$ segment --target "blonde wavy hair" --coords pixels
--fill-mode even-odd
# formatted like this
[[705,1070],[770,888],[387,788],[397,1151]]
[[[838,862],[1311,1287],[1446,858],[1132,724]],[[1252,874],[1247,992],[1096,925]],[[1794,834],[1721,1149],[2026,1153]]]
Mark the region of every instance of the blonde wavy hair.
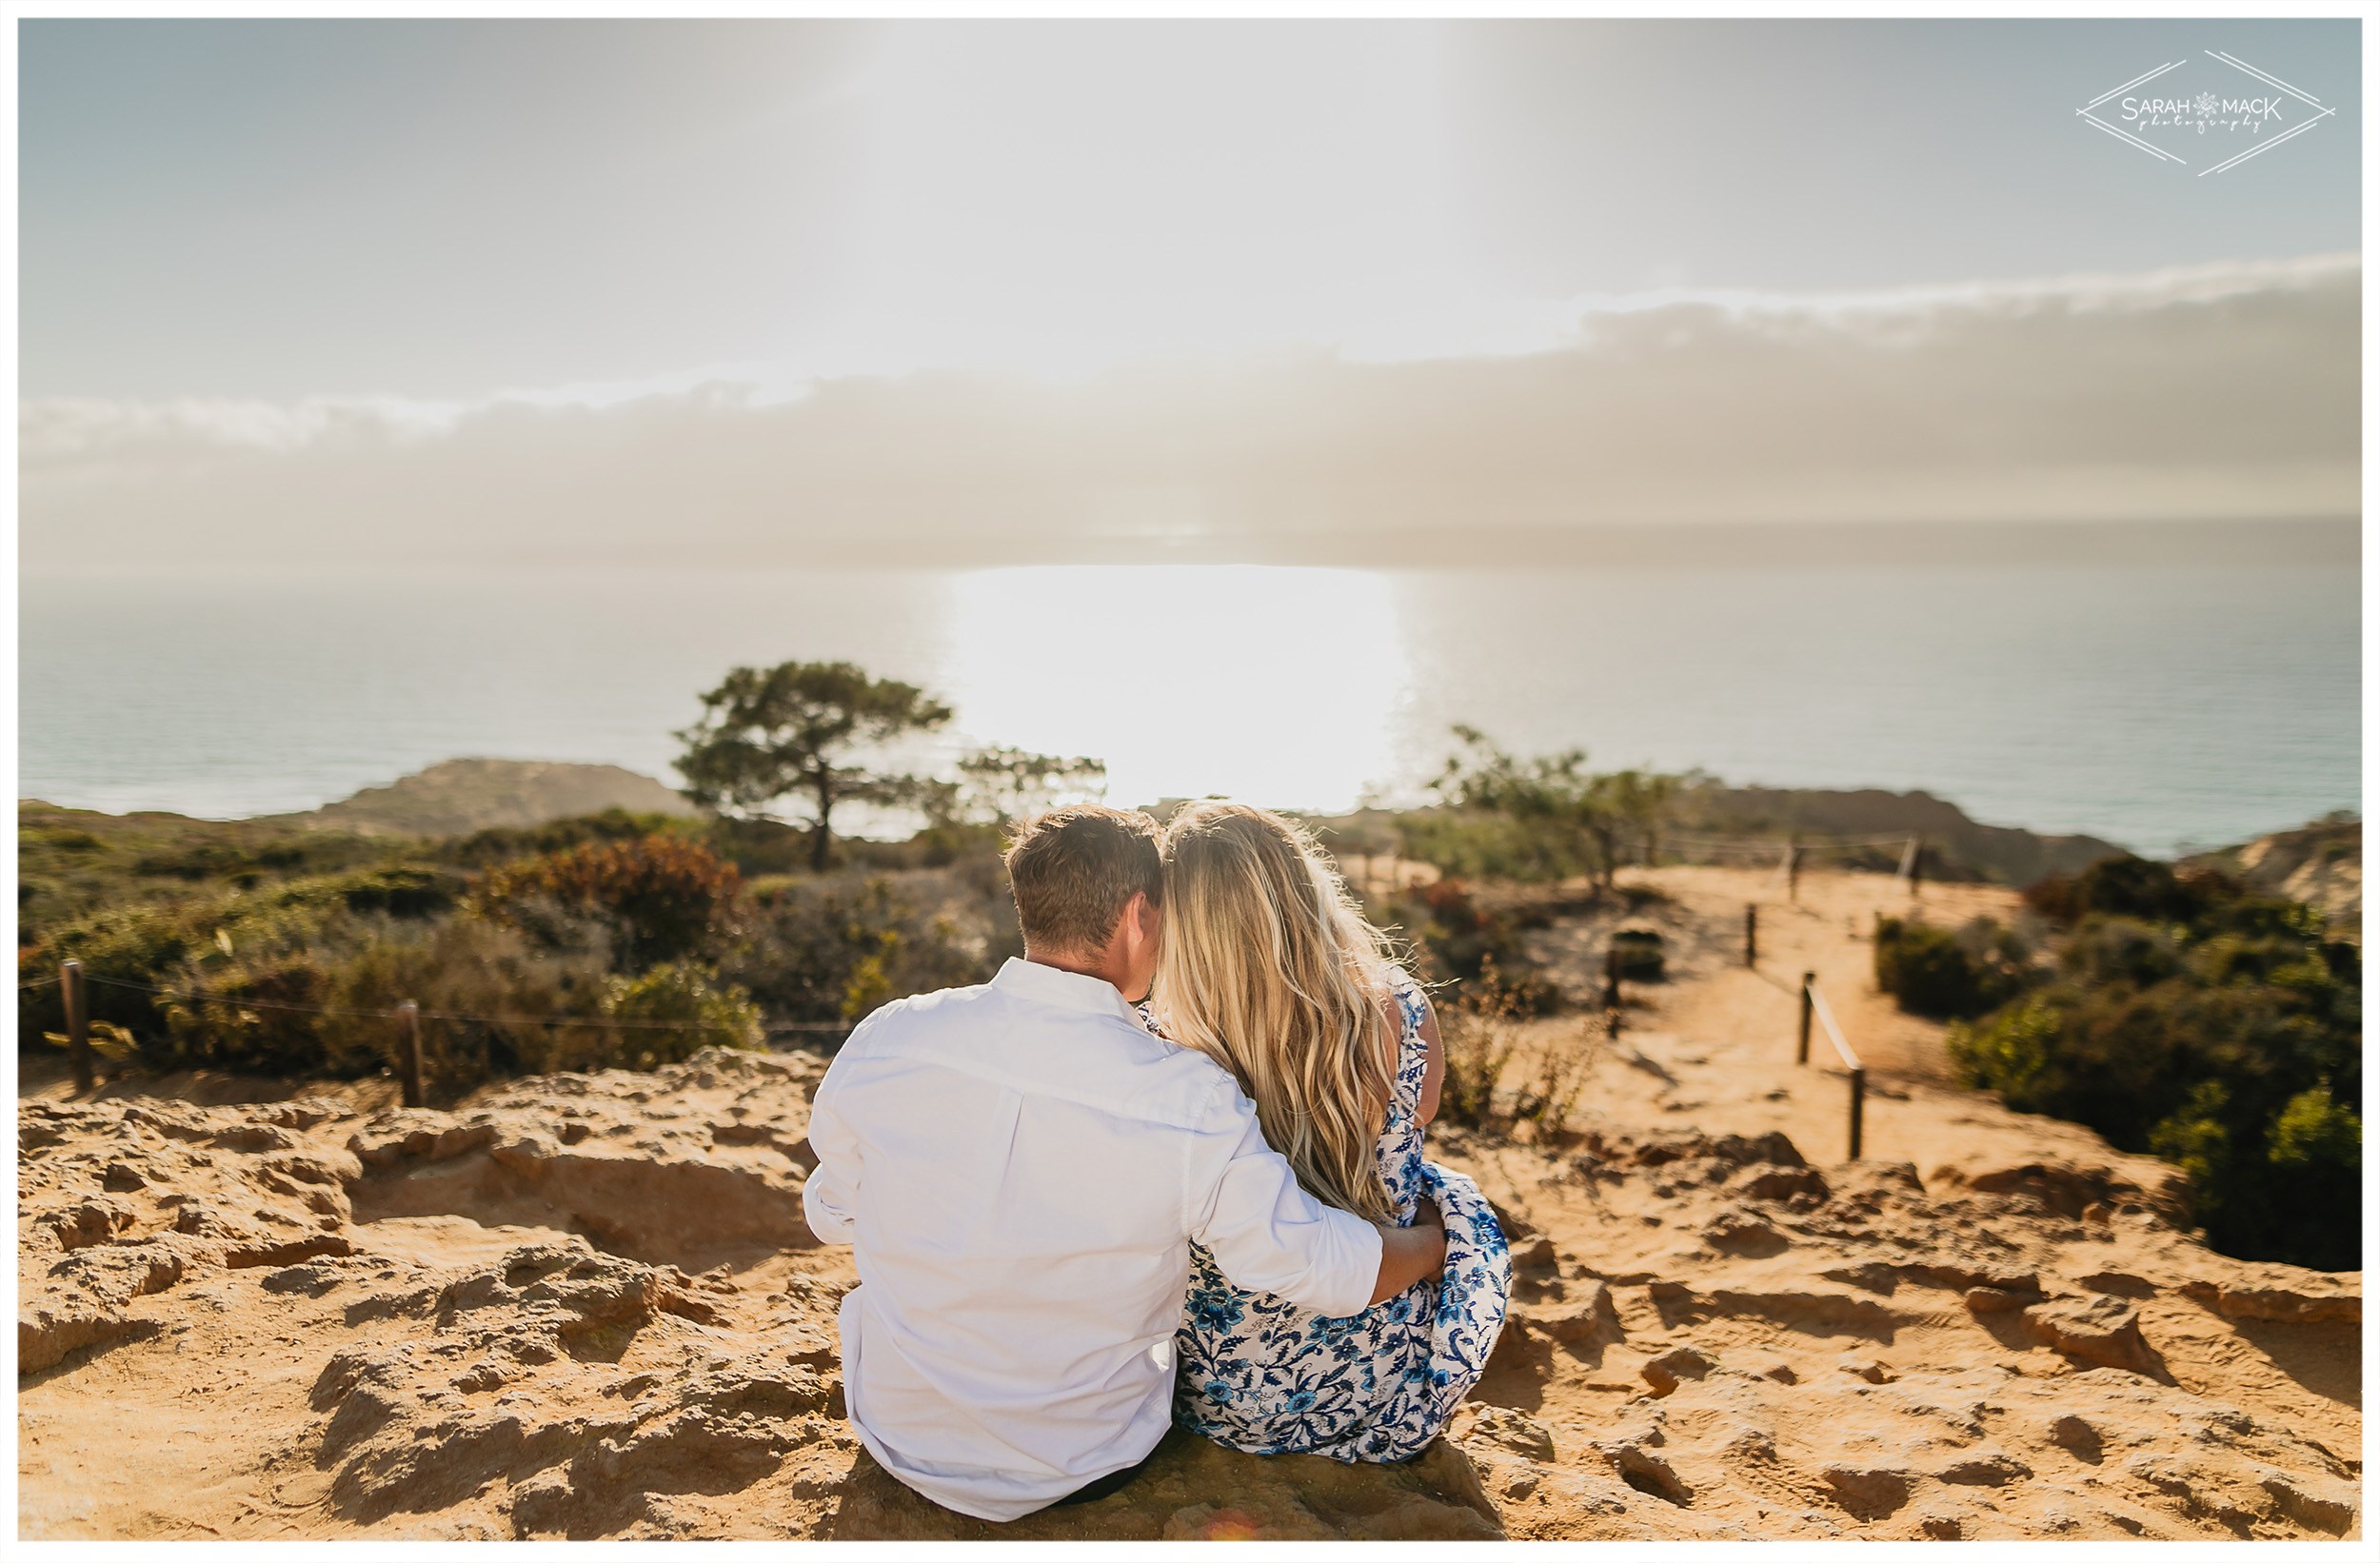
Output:
[[1359,915],[1337,871],[1302,829],[1268,811],[1238,803],[1208,801],[1184,806],[1164,837],[1165,926],[1151,999],[1156,1020],[1167,1038],[1209,1055],[1232,1072],[1256,1106],[1264,1135],[1316,1198],[1376,1221],[1397,1218],[1377,1166],[1376,1148],[1391,1100],[1397,1025],[1387,1008],[1393,952],[1386,937]]

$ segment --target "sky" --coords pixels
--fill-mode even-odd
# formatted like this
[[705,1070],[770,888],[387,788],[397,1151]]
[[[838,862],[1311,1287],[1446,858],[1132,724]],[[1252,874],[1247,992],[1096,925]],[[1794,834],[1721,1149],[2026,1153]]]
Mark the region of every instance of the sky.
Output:
[[[20,33],[20,491],[27,564],[129,546],[158,557],[743,554],[870,541],[902,548],[1279,537],[1540,535],[1608,523],[2251,518],[2351,513],[2356,505],[2361,129],[2356,22],[818,23],[814,22],[26,22]],[[2221,172],[2201,147],[2251,145],[2236,131],[2162,136],[2181,167],[2079,122],[2076,108],[2166,62],[2183,90],[2273,93],[2217,51],[2320,99],[2332,120]]]

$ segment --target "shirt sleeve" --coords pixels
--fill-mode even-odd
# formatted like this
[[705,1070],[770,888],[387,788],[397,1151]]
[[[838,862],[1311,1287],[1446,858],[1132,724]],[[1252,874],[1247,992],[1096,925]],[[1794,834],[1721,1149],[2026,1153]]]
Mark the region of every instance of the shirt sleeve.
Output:
[[1210,1107],[1193,1131],[1187,1214],[1189,1235],[1209,1249],[1225,1276],[1243,1289],[1271,1293],[1327,1317],[1344,1317],[1368,1308],[1378,1278],[1383,1240],[1372,1222],[1319,1202],[1301,1189],[1290,1165],[1262,1138],[1254,1106],[1227,1076],[1221,1077]]
[[832,1065],[814,1093],[808,1132],[809,1145],[818,1161],[803,1182],[802,1197],[804,1217],[814,1237],[823,1246],[850,1245],[854,1229],[853,1199],[859,1185],[860,1163],[858,1142],[834,1108],[835,1069]]

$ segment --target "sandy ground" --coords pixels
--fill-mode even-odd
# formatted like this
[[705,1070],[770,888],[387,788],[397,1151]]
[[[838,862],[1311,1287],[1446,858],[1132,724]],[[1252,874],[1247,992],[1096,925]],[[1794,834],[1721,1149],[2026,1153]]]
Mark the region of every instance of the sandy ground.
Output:
[[[115,1083],[78,1102],[60,1080],[31,1078],[20,1093],[20,1533],[22,1537],[2023,1537],[2360,1535],[2360,1280],[2215,1256],[2180,1229],[2181,1197],[2161,1163],[2119,1156],[2078,1127],[2011,1114],[1945,1081],[1938,1033],[1869,991],[1869,916],[1907,906],[1882,877],[1806,874],[1792,906],[1772,874],[1669,867],[1648,877],[1672,898],[1628,919],[1670,933],[1672,980],[1632,990],[1616,1041],[1577,1016],[1535,1023],[1530,1039],[1588,1071],[1573,1135],[1540,1147],[1438,1134],[1434,1153],[1481,1180],[1515,1237],[1516,1308],[1484,1382],[1447,1437],[1407,1468],[1243,1456],[1175,1435],[1133,1487],[1097,1504],[990,1527],[924,1503],[876,1470],[840,1422],[832,1312],[854,1278],[847,1252],[812,1248],[798,1217],[811,1058],[709,1054],[669,1071],[513,1081],[446,1112],[404,1112],[378,1081],[343,1089],[190,1079]],[[1794,1063],[1795,979],[1811,969],[1872,1072],[1865,1157],[1846,1162],[1840,1075]],[[1586,912],[1535,936],[1577,984],[1613,915]],[[1926,886],[1926,914],[1945,921],[2010,905],[2005,891]],[[1759,967],[1741,965],[1745,900],[1762,901]]]

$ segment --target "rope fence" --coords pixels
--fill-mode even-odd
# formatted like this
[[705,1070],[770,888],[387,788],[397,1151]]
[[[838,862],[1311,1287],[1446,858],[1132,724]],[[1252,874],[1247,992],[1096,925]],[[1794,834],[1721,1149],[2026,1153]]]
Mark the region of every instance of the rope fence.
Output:
[[[400,1075],[406,1106],[423,1106],[421,1020],[436,1020],[501,1026],[539,1026],[620,1032],[642,1031],[684,1032],[702,1028],[689,1022],[592,1017],[486,1014],[424,1010],[411,999],[388,1008],[355,1008],[303,1004],[183,990],[85,974],[79,960],[64,960],[56,976],[18,984],[20,992],[37,991],[53,983],[62,986],[68,1031],[68,1052],[79,1093],[89,1093],[96,1083],[89,1039],[87,984],[162,997],[191,1005],[215,1005],[346,1019],[389,1020],[401,1026]],[[764,1028],[764,1039],[802,1035],[848,1036],[854,1024],[843,1022],[785,1022]]]
[[[111,987],[176,998],[188,1002],[230,1004],[243,1008],[262,1008],[299,1013],[367,1019],[394,1019],[404,1012],[402,1005],[391,1009],[357,1009],[304,1005],[206,993],[186,994],[181,990],[98,977],[87,977],[84,980]],[[674,1031],[690,1029],[687,1021],[634,1020],[597,1017],[506,1015],[419,1010],[419,1019],[493,1024],[575,1026],[615,1030],[646,1029]],[[849,1031],[851,1026],[842,1022],[788,1022],[768,1029],[772,1032]]]
[[1794,835],[1781,841],[1710,836],[1690,832],[1662,833],[1656,844],[1647,842],[1646,858],[1670,851],[1755,861],[1774,857],[1776,862],[1775,878],[1784,883],[1789,900],[1797,900],[1799,876],[1805,861],[1818,854],[1898,846],[1902,850],[1894,878],[1914,897],[1919,893],[1925,838],[1919,832],[1856,835]]
[[1816,1019],[1846,1072],[1849,1085],[1848,1120],[1848,1157],[1854,1161],[1860,1157],[1863,1144],[1865,1078],[1864,1065],[1847,1040],[1816,983],[1816,973],[1804,971],[1801,981],[1796,1063],[1808,1065],[1813,1018]]

